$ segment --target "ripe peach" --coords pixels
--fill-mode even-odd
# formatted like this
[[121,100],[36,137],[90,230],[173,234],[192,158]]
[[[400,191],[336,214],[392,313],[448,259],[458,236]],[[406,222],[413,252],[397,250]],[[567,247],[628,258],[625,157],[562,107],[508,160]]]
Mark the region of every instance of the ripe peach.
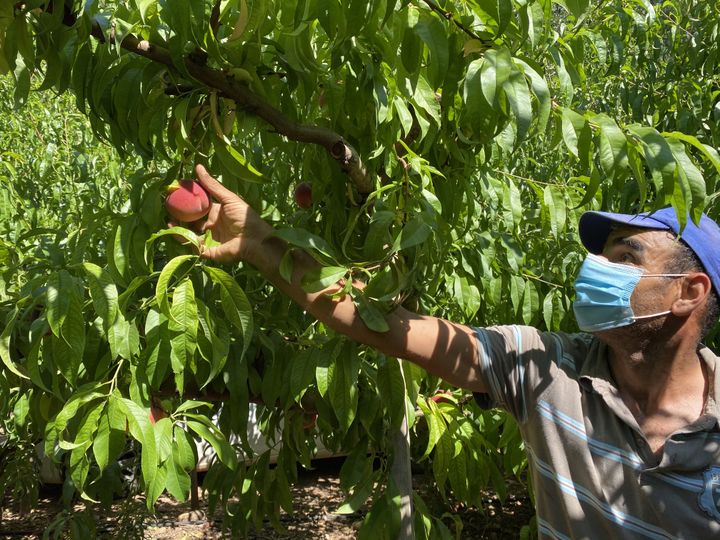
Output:
[[192,180],[182,180],[178,183],[173,183],[168,189],[168,194],[165,200],[165,205],[168,212],[174,219],[184,222],[190,222],[195,221],[205,216],[210,211],[210,199],[204,188],[198,183]]
[[453,394],[446,390],[438,390],[438,392],[434,395],[429,398],[437,403],[441,401],[451,401],[446,397]]
[[294,192],[294,196],[295,202],[299,207],[304,209],[308,209],[312,207],[312,187],[310,183],[306,182],[300,182],[296,187]]
[[160,419],[168,417],[168,415],[165,410],[160,407],[156,406],[153,404],[150,408],[149,413],[149,417],[151,424],[155,424]]

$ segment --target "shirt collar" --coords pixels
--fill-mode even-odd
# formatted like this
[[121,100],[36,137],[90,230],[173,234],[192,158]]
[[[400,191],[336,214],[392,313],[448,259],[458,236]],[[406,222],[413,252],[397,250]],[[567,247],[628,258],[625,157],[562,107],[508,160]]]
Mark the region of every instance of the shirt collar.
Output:
[[[593,339],[585,361],[580,371],[579,378],[581,385],[588,390],[593,390],[602,395],[612,398],[619,397],[618,389],[611,372],[608,360],[608,349],[606,344],[597,339]],[[698,351],[701,360],[705,362],[710,381],[704,414],[715,419],[712,427],[720,425],[720,358],[704,345]]]

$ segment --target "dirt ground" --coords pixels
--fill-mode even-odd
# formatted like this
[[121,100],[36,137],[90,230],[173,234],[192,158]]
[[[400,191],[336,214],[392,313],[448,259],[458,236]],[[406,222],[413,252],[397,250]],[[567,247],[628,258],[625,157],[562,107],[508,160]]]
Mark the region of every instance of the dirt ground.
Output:
[[[285,531],[276,531],[269,524],[261,530],[252,531],[247,538],[255,540],[276,539],[297,540],[343,540],[355,538],[364,514],[342,515],[332,513],[344,499],[339,483],[340,460],[321,460],[313,471],[301,471],[299,481],[293,488],[295,510],[292,515],[283,514],[280,519]],[[528,524],[534,512],[523,486],[510,480],[508,497],[503,505],[490,491],[483,499],[484,510],[461,508],[444,510],[462,517],[463,526],[460,539],[517,539],[523,526]],[[231,537],[229,533],[222,531],[219,519],[206,517],[204,500],[200,499],[200,510],[191,510],[190,503],[178,503],[164,495],[158,502],[156,514],[139,523],[144,538],[151,540],[222,539]],[[13,511],[11,501],[5,500],[0,525],[0,538],[15,539],[41,538],[45,529],[56,517],[61,510],[59,488],[47,488],[42,491],[38,506],[25,516]],[[112,506],[112,511],[102,511],[94,515],[98,538],[120,538],[115,529],[132,500]],[[431,481],[421,475],[415,475],[414,487],[429,505],[436,509],[442,504],[438,495],[430,492]],[[143,508],[143,502],[137,501],[137,508]]]

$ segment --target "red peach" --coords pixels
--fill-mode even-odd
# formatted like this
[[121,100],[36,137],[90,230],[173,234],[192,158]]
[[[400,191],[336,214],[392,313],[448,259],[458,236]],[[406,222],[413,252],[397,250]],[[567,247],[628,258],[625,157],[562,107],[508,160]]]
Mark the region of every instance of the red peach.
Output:
[[205,216],[210,211],[210,200],[208,195],[204,188],[198,183],[192,180],[182,180],[175,186],[168,187],[169,192],[165,200],[165,205],[168,212],[174,219],[184,222],[190,222],[195,221]]
[[149,417],[151,424],[155,424],[159,420],[168,416],[164,409],[155,405],[151,405],[149,412]]
[[306,182],[300,182],[296,187],[294,193],[294,198],[296,203],[299,207],[304,209],[308,209],[312,207],[312,187],[310,183]]

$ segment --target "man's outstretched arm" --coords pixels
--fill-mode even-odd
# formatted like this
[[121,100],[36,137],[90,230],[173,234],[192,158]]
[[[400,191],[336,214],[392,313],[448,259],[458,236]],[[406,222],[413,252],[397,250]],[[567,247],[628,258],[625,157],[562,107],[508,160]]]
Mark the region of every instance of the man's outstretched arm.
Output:
[[245,261],[258,269],[265,278],[321,322],[356,341],[370,346],[389,356],[407,359],[456,386],[482,393],[486,391],[478,368],[476,339],[472,328],[433,317],[419,315],[399,307],[385,317],[390,329],[382,333],[371,330],[364,324],[349,294],[336,299],[327,294],[339,290],[342,286],[338,284],[316,293],[306,293],[300,285],[302,276],[319,265],[308,253],[293,249],[293,275],[289,283],[279,273],[281,259],[289,248],[285,242],[273,235],[273,228],[267,223],[240,197],[227,189],[210,175],[203,166],[197,165],[196,172],[198,180],[213,197],[215,201],[203,229],[212,231],[214,239],[222,244],[204,250],[201,257],[221,262]]

